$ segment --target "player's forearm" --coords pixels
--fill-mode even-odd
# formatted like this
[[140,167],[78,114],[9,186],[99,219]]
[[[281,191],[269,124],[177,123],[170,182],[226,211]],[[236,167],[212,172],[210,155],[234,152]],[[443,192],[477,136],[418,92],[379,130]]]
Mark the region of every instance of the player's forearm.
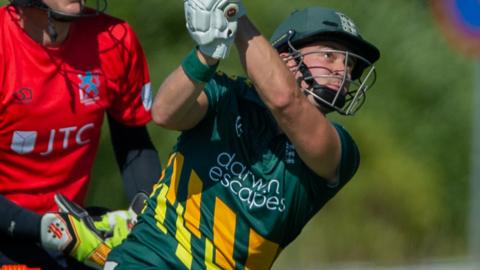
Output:
[[163,127],[176,130],[183,130],[191,127],[191,122],[195,122],[190,119],[190,117],[194,116],[189,113],[194,105],[196,105],[196,101],[202,90],[203,90],[204,84],[195,82],[188,77],[180,65],[177,69],[172,72],[162,84],[158,91],[153,104],[152,111],[152,115],[154,122]]
[[124,182],[124,189],[130,202],[136,194],[140,192],[150,194],[153,185],[157,182],[161,172],[161,166],[157,151],[151,140],[147,130],[145,126],[132,127],[121,124],[109,116],[108,119],[114,153]]
[[319,175],[333,179],[338,158],[339,142],[335,131],[322,113],[304,97],[303,93],[298,87],[293,74],[288,68],[268,40],[262,37],[249,20],[244,18],[239,20],[239,31],[237,32],[236,43],[243,64],[249,77],[254,83],[259,94],[270,110],[281,130],[286,134],[305,163]]
[[18,240],[24,240],[34,242],[38,242],[40,237],[40,224],[41,216],[27,209],[23,208],[12,202],[6,198],[0,194],[0,236]]
[[279,109],[283,108],[293,100],[295,94],[297,94],[295,81],[293,76],[282,61],[277,52],[266,38],[262,36],[252,23],[246,17],[239,19],[239,28],[237,34],[235,43],[239,52],[240,58],[248,76],[256,86],[257,90],[267,106],[271,109]]
[[151,192],[154,184],[158,181],[161,174],[161,166],[157,151],[147,148],[145,149],[130,150],[126,156],[126,162],[121,170],[124,183],[124,189],[126,193],[130,202],[137,193],[143,193],[149,195]]

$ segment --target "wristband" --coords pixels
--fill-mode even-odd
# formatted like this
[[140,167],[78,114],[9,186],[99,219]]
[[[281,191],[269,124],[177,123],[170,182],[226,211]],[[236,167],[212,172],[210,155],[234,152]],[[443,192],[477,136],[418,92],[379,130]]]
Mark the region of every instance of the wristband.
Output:
[[186,75],[192,80],[198,83],[202,82],[205,83],[211,79],[215,73],[218,66],[218,63],[212,66],[206,65],[201,62],[198,57],[196,51],[195,47],[184,59],[181,65]]

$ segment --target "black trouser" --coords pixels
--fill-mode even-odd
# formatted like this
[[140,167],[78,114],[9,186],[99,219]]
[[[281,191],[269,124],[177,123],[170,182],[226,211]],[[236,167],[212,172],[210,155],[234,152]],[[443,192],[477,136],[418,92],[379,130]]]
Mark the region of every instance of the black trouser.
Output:
[[23,264],[29,267],[38,267],[44,270],[91,270],[94,268],[90,268],[70,257],[66,256],[61,253],[51,254],[48,253],[37,244],[12,240],[5,237],[0,236],[0,266],[10,264]]

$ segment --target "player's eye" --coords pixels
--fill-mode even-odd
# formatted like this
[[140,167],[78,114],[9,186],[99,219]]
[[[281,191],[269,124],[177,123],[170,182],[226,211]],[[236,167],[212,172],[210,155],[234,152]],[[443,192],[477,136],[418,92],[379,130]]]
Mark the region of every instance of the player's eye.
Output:
[[334,59],[334,54],[332,52],[324,51],[323,53],[322,51],[322,56],[323,60],[329,61],[333,61]]

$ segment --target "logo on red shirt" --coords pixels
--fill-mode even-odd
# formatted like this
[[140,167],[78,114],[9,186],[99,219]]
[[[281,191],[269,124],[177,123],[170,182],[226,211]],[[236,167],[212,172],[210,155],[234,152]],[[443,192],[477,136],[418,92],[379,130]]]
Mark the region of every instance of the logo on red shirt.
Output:
[[14,131],[12,139],[11,148],[13,151],[19,154],[26,154],[32,152],[34,149],[38,133],[37,131]]
[[31,103],[32,99],[32,90],[24,87],[18,90],[14,93],[13,98],[14,102],[18,104],[27,104]]
[[82,104],[89,105],[95,103],[99,98],[100,97],[99,92],[100,80],[98,74],[92,73],[91,71],[87,71],[84,75],[79,74],[78,77],[79,77],[81,81],[79,84],[79,91],[80,101]]
[[[11,149],[15,152],[22,155],[28,154],[34,152],[37,142],[38,144],[39,137],[41,137],[46,148],[45,150],[36,150],[39,151],[44,151],[39,153],[42,156],[49,156],[53,151],[62,149],[64,150],[68,149],[72,146],[79,146],[91,143],[91,135],[89,135],[87,131],[95,127],[94,123],[88,123],[80,127],[74,126],[55,129],[51,129],[48,135],[46,134],[41,134],[37,131],[23,131],[17,130],[13,132],[11,145]],[[44,141],[48,138],[48,142]]]

